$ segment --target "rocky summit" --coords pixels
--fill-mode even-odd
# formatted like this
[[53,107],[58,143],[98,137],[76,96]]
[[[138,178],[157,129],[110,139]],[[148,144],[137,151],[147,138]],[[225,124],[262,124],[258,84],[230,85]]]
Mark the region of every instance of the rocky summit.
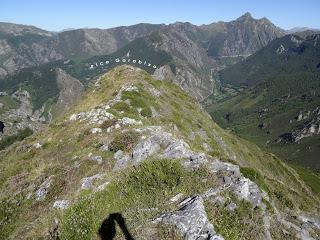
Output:
[[[0,152],[0,202],[0,239],[100,239],[109,239],[113,233],[119,239],[193,239],[320,239],[319,198],[292,168],[275,156],[219,127],[194,99],[178,86],[168,81],[156,79],[142,69],[126,65],[111,69],[83,92],[82,84],[59,70],[59,87],[69,86],[82,94],[76,94],[77,101],[71,106],[63,109],[60,115],[41,131],[11,145]],[[70,100],[62,91],[59,98],[62,104]],[[16,93],[17,97],[28,100],[28,94],[21,91]]]

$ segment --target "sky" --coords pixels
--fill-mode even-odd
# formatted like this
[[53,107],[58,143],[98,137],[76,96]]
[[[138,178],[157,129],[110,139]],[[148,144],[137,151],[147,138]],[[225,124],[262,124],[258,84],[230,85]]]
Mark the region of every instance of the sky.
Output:
[[0,0],[0,22],[7,22],[32,25],[51,31],[60,31],[64,29],[75,28],[107,28],[125,25],[131,25],[143,22],[146,23],[162,23],[169,24],[177,21],[186,22],[190,22],[197,25],[206,24],[219,21],[229,21],[233,20],[247,12],[250,12],[254,18],[259,18],[266,17],[276,25],[284,29],[289,29],[295,27],[303,27],[320,28],[320,0],[213,0],[116,0],[114,1],[108,0]]

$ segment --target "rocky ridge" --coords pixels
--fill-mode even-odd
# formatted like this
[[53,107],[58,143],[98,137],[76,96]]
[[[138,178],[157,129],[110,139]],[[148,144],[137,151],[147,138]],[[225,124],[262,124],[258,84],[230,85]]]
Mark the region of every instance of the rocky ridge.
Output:
[[[54,122],[47,130],[29,138],[2,153],[5,165],[0,164],[4,174],[1,179],[2,195],[12,212],[0,225],[4,233],[11,238],[32,237],[51,234],[53,230],[63,239],[95,238],[98,224],[113,211],[121,211],[128,222],[128,226],[134,235],[148,239],[169,239],[172,233],[183,239],[227,239],[231,236],[227,228],[240,234],[257,239],[279,239],[283,237],[316,239],[319,235],[318,219],[312,208],[302,215],[299,204],[307,201],[316,208],[318,199],[310,195],[308,188],[293,171],[275,158],[221,130],[199,106],[194,100],[173,84],[163,81],[155,80],[149,75],[139,69],[128,66],[122,66],[112,70],[104,76],[100,80],[61,121]],[[28,160],[28,154],[32,154],[33,163],[28,167],[32,174],[28,174],[23,168],[10,176],[12,164],[17,164],[12,158]],[[14,231],[7,227],[13,217],[17,219],[25,219],[29,224],[14,223],[16,227]],[[282,175],[274,175],[274,170],[267,165],[282,169]],[[17,196],[21,196],[18,207],[14,204]],[[34,209],[32,215],[28,214],[29,209]],[[227,222],[228,216],[232,216],[231,222]],[[41,217],[33,217],[41,212]],[[255,153],[251,157],[247,152]],[[163,229],[174,229],[168,232]],[[294,196],[295,202],[290,201]]]

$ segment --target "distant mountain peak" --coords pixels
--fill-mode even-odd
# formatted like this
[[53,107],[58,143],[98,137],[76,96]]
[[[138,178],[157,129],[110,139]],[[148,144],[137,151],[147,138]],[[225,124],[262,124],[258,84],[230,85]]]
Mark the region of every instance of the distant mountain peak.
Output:
[[253,18],[250,12],[247,12],[241,16],[235,20],[239,20],[237,21],[241,20],[246,20],[253,19]]

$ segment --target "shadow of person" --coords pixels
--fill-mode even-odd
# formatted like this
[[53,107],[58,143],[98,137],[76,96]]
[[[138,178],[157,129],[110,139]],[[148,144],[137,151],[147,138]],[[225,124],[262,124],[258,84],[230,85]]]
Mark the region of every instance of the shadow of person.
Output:
[[104,220],[100,227],[98,232],[100,236],[101,240],[113,240],[116,235],[116,226],[115,224],[117,223],[121,229],[124,235],[126,240],[134,240],[134,239],[131,235],[126,226],[125,221],[121,214],[119,213],[111,213],[108,218]]

